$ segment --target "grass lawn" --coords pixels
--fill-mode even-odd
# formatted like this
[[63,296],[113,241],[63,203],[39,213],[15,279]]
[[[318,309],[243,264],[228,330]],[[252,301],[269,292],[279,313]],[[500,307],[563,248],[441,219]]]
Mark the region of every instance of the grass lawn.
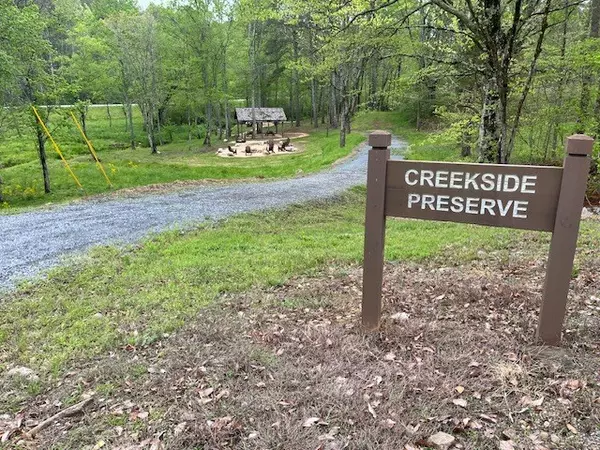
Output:
[[[146,345],[179,328],[202,308],[225,292],[239,292],[254,286],[275,286],[296,274],[317,271],[334,261],[338,263],[359,262],[362,257],[364,189],[355,189],[334,203],[302,205],[275,212],[245,215],[228,220],[217,226],[206,225],[191,233],[165,233],[124,251],[110,247],[95,249],[82,265],[55,270],[47,281],[37,282],[5,295],[0,307],[0,353],[2,364],[22,364],[58,374],[71,362],[126,345]],[[514,232],[465,225],[390,219],[387,258],[393,260],[424,260],[452,247],[471,258],[483,246],[501,247]]]
[[[586,349],[597,349],[595,302],[589,298],[597,289],[599,221],[583,222],[567,336],[570,365],[541,370],[537,351],[525,349],[533,334],[549,234],[445,223],[390,219],[388,226],[386,255],[385,318],[382,332],[368,337],[359,330],[360,272],[365,189],[358,187],[335,201],[298,206],[262,214],[247,214],[185,233],[169,232],[126,249],[98,248],[76,265],[55,270],[48,280],[25,285],[4,297],[0,310],[0,411],[21,411],[36,421],[91,395],[97,398],[92,414],[56,423],[34,443],[50,448],[92,448],[101,439],[113,446],[164,440],[169,448],[224,447],[301,449],[321,441],[352,441],[361,449],[370,442],[379,442],[379,448],[396,449],[409,442],[424,449],[427,436],[438,430],[454,433],[471,449],[494,449],[513,416],[543,395],[545,408],[531,407],[526,426],[516,428],[519,437],[544,430],[543,421],[560,421],[559,439],[571,448],[587,448],[565,426],[565,421],[587,434],[597,410],[584,410],[599,394],[593,381],[598,365]],[[15,365],[31,367],[41,380],[16,384],[1,374]],[[567,418],[553,387],[582,415]],[[389,316],[406,313],[411,321],[397,324]],[[311,416],[318,419],[313,425],[302,426]]]
[[[555,350],[532,346],[550,234],[441,222],[389,219],[387,227],[383,325],[379,333],[365,334],[359,325],[365,189],[358,187],[331,201],[298,205],[282,210],[241,215],[216,223],[203,224],[194,230],[163,233],[127,248],[100,247],[52,272],[47,279],[24,284],[0,297],[0,435],[8,436],[8,446],[39,448],[177,448],[320,449],[364,448],[418,450],[435,448],[430,437],[442,431],[463,449],[482,450],[521,448],[600,448],[597,426],[600,420],[599,327],[600,220],[583,221],[571,287],[564,346]],[[400,116],[384,113],[356,120],[355,131],[384,127],[415,143],[408,156],[432,154],[425,136],[402,129]],[[41,420],[90,397],[85,415],[78,414],[56,421],[34,439],[19,439]],[[16,366],[31,368],[37,376],[28,380],[7,375]],[[173,147],[173,162],[183,156]],[[303,167],[318,168],[310,158]]]
[[[365,139],[363,135],[355,133],[348,136],[345,149],[338,146],[339,135],[333,131],[327,137],[325,131],[310,132],[310,137],[296,140],[306,149],[296,154],[265,158],[224,158],[216,156],[213,149],[204,149],[197,138],[188,143],[186,127],[167,127],[164,133],[170,142],[160,147],[160,155],[151,155],[148,148],[139,148],[134,151],[128,148],[114,148],[128,143],[128,134],[125,130],[125,120],[119,107],[112,107],[112,125],[109,124],[105,108],[91,108],[88,120],[88,133],[114,185],[113,189],[109,188],[81,142],[74,125],[59,115],[65,112],[53,113],[58,126],[53,128],[55,138],[83,186],[83,190],[78,189],[58,158],[49,141],[47,145],[52,193],[44,194],[40,167],[36,152],[31,128],[20,126],[21,136],[13,129],[0,137],[0,176],[5,183],[2,187],[5,199],[4,208],[16,208],[66,200],[126,188],[178,181],[211,179],[217,180],[253,178],[278,178],[313,172],[327,167],[337,160],[347,155]],[[136,111],[136,136],[143,137],[140,114]]]

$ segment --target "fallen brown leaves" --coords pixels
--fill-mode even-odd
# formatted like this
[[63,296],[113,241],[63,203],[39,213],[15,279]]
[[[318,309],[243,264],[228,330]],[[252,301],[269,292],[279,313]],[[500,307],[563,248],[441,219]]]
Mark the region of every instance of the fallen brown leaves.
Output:
[[[597,264],[584,267],[572,286],[564,348],[550,349],[532,345],[543,273],[542,262],[516,249],[508,260],[496,254],[463,266],[400,264],[386,266],[384,318],[380,333],[365,335],[359,327],[361,271],[357,268],[335,269],[321,277],[296,279],[281,287],[226,296],[178,334],[147,348],[123,351],[82,368],[33,401],[18,414],[0,416],[0,433],[9,445],[20,441],[13,428],[25,431],[55,412],[63,398],[110,383],[117,387],[108,395],[98,395],[95,409],[82,417],[66,418],[51,426],[32,442],[22,441],[21,446],[37,447],[150,449],[199,447],[207,449],[243,448],[260,449],[274,448],[331,450],[349,448],[407,449],[441,448],[456,449],[599,449],[600,388],[598,384],[600,331]],[[152,368],[134,376],[131,370],[132,357],[136,365]]]

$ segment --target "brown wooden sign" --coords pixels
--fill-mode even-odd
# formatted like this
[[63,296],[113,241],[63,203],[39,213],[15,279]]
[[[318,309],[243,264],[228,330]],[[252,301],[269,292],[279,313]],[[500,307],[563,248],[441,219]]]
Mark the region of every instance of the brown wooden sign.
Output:
[[381,289],[383,277],[383,258],[386,216],[457,222],[553,232],[537,336],[545,343],[555,345],[559,343],[566,306],[566,299],[571,275],[593,141],[590,137],[582,135],[570,136],[567,141],[567,154],[562,168],[529,166],[446,163],[390,160],[391,134],[384,132],[374,132],[369,136],[370,150],[368,168],[363,287],[363,325],[368,329],[378,329],[381,312]]
[[562,176],[562,168],[546,167],[467,164],[449,164],[426,162],[400,161],[389,161],[387,167],[385,212],[387,216],[408,217],[415,218],[547,231],[553,230]]

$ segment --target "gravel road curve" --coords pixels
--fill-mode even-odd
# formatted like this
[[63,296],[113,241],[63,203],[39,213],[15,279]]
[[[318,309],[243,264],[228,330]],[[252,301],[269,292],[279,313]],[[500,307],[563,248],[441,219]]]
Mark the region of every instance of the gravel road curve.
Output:
[[[267,182],[238,183],[219,187],[207,186],[195,187],[171,193],[121,199],[93,200],[55,207],[48,210],[0,216],[0,291],[13,287],[18,280],[34,277],[60,262],[63,257],[80,253],[98,244],[126,244],[140,239],[151,233],[158,232],[174,227],[182,227],[207,220],[219,219],[239,213],[279,207],[334,196],[355,185],[364,184],[366,179],[367,145],[363,144],[355,156],[325,171],[303,177]],[[406,143],[394,137],[391,144],[397,159],[399,150],[406,148]]]

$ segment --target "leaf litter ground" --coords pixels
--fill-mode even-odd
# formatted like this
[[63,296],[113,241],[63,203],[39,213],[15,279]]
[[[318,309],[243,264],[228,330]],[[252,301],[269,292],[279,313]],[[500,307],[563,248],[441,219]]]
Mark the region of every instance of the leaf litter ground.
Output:
[[[145,348],[127,347],[70,371],[64,379],[30,401],[17,415],[0,415],[0,430],[5,430],[5,445],[27,448],[110,448],[133,449],[190,448],[213,449],[414,449],[437,448],[476,449],[600,449],[599,415],[600,411],[600,261],[591,250],[572,284],[563,348],[553,349],[532,345],[541,294],[546,249],[531,234],[512,251],[483,254],[475,260],[464,264],[441,259],[424,264],[387,263],[384,286],[384,317],[380,333],[365,335],[360,328],[361,271],[359,267],[333,267],[319,277],[295,279],[279,287],[223,296],[220,302],[206,309],[180,332]],[[48,417],[90,395],[95,399],[83,414],[60,419],[30,440],[23,433]]]

